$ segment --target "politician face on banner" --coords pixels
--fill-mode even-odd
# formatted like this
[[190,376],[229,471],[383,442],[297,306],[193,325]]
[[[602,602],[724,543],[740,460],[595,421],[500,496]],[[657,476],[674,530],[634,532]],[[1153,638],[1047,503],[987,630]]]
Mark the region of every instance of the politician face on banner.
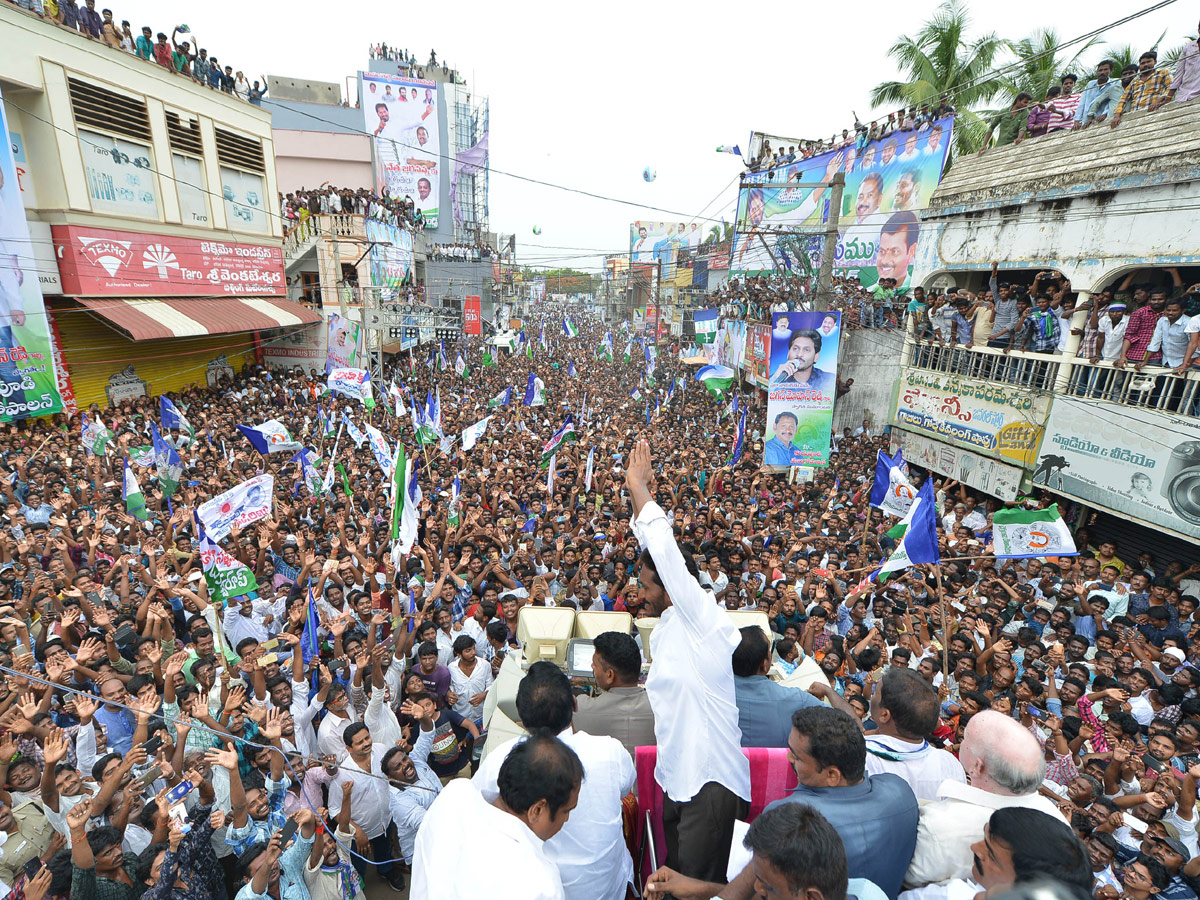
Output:
[[770,380],[764,462],[768,465],[825,466],[828,460],[833,405],[836,393],[836,374],[840,327],[840,312],[792,312],[774,314],[772,327],[769,372]]

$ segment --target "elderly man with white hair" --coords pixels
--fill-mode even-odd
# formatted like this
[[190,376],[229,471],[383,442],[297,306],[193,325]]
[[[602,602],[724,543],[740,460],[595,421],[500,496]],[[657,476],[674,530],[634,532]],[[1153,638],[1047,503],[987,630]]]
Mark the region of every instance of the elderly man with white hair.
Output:
[[985,826],[995,809],[1022,807],[1041,811],[1065,821],[1055,804],[1036,793],[1044,777],[1045,765],[1043,752],[1034,736],[1015,720],[994,711],[983,711],[972,717],[966,728],[959,755],[968,783],[946,780],[938,790],[938,799],[921,807],[916,847],[904,881],[907,887],[917,887],[970,877],[973,863],[972,844],[982,839]]

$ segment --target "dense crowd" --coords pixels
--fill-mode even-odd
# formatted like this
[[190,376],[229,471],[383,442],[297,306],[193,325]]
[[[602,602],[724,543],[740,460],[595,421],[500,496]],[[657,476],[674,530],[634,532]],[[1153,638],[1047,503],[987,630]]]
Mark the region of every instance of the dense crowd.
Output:
[[350,214],[368,216],[383,222],[412,229],[422,226],[422,215],[411,196],[400,198],[380,194],[369,188],[339,188],[324,184],[317,188],[311,189],[301,187],[297,191],[279,194],[280,212],[289,227],[301,224],[311,215],[326,214]]
[[1043,98],[1036,98],[1026,91],[1016,95],[1009,109],[995,116],[989,123],[988,146],[1013,144],[1059,131],[1083,129],[1106,122],[1115,129],[1127,113],[1156,110],[1171,102],[1186,102],[1200,96],[1200,41],[1190,39],[1172,71],[1158,65],[1158,50],[1152,49],[1141,54],[1137,64],[1124,66],[1118,76],[1115,61],[1106,58],[1097,64],[1094,76],[1081,90],[1077,90],[1079,79],[1075,73],[1063,73],[1059,84],[1050,86]]
[[75,0],[7,0],[13,4],[45,20],[94,40],[102,42],[116,50],[131,54],[207,86],[259,106],[268,92],[266,75],[252,82],[242,71],[221,63],[204,48],[198,47],[198,41],[186,25],[175,26],[169,38],[165,32],[156,32],[149,26],[141,26],[140,34],[134,35],[129,20],[122,20],[118,26],[111,9],[105,8],[97,11],[95,0],[86,0],[82,6]]
[[478,242],[472,244],[463,243],[443,244],[435,244],[429,252],[433,259],[444,261],[479,261],[489,259],[493,256],[493,251],[486,243]]
[[[635,871],[622,822],[636,778],[632,748],[656,744],[665,838],[647,896],[962,899],[1049,880],[1060,897],[1194,898],[1200,869],[1195,798],[1200,766],[1199,565],[1136,555],[1074,523],[1079,557],[995,559],[992,515],[1006,505],[946,478],[934,480],[941,565],[867,578],[895,547],[894,521],[867,506],[883,437],[865,428],[835,436],[830,464],[806,481],[763,465],[764,395],[706,391],[671,343],[650,349],[633,334],[542,303],[525,333],[549,335],[508,353],[471,340],[394,357],[371,409],[325,388],[324,374],[249,366],[232,379],[170,397],[183,419],[163,420],[159,401],[143,398],[86,414],[112,431],[85,453],[78,422],[41,420],[0,429],[0,487],[9,499],[0,550],[0,878],[18,900],[363,898],[365,875],[422,899],[467,895],[497,862],[510,874],[487,880],[491,897],[622,900]],[[659,620],[647,646],[631,633],[596,638],[592,686],[579,688],[553,663],[531,665],[516,693],[517,713],[531,737],[487,749],[485,709],[526,605],[622,611]],[[255,578],[254,589],[226,598],[227,582],[205,578],[221,555],[200,545],[195,516],[205,502],[261,473],[275,476],[269,514],[211,538]],[[751,798],[748,748],[784,748],[799,783],[733,838]],[[257,453],[236,426],[282,422],[312,454]],[[389,486],[398,442],[416,474],[395,511]],[[159,479],[152,448],[161,426],[183,469]],[[720,609],[764,611],[771,629],[736,628]],[[129,470],[139,478],[146,512],[124,499]],[[730,393],[748,414],[740,446]],[[1038,494],[1013,503],[1035,509],[1054,499]],[[809,671],[808,690],[780,683]]]
[[[421,65],[413,52],[383,43],[369,45],[369,59],[376,60],[386,60],[399,63],[407,75],[422,79],[427,77],[426,73],[438,68],[437,54],[435,50],[430,51],[428,63]],[[443,62],[440,66],[442,76],[454,83],[462,83],[459,75],[454,68]]]

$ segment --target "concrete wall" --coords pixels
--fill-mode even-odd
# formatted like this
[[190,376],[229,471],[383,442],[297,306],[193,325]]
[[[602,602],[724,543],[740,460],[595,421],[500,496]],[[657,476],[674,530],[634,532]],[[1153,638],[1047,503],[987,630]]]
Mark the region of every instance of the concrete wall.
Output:
[[340,105],[343,97],[340,84],[286,76],[268,75],[269,96],[282,101],[300,101],[319,104]]
[[857,428],[866,417],[873,433],[878,433],[886,426],[895,385],[900,376],[903,333],[900,329],[853,329],[843,334],[839,350],[838,376],[844,381],[853,378],[854,383],[849,392],[837,399],[834,411],[834,430],[839,434],[844,427]]
[[363,135],[307,130],[277,130],[273,132],[275,138],[277,179],[282,192],[286,194],[302,187],[313,188],[327,181],[339,187],[369,187],[373,182],[369,138]]

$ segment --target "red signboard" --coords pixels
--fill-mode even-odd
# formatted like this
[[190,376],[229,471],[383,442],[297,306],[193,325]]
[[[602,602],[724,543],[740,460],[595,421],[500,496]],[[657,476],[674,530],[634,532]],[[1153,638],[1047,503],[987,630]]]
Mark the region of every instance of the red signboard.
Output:
[[649,303],[646,310],[645,331],[657,342],[658,309],[653,303]]
[[467,335],[481,336],[482,332],[481,321],[481,298],[477,296],[465,296],[463,304],[463,333]]
[[64,295],[135,297],[227,295],[285,295],[286,289],[281,247],[146,234],[76,226],[53,225],[52,229]]

